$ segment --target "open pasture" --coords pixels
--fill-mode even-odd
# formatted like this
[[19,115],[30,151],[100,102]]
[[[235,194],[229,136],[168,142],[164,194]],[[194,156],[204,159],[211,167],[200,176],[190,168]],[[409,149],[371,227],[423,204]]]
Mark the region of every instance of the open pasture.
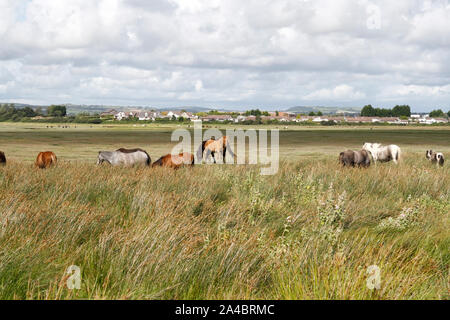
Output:
[[[261,176],[256,166],[207,165],[175,171],[162,168],[116,168],[94,165],[98,151],[126,147],[141,147],[149,152],[153,161],[170,151],[170,135],[173,128],[111,128],[83,126],[67,129],[52,129],[6,124],[0,124],[0,148],[8,156],[8,165],[0,168],[0,299],[61,299],[79,298],[98,299],[365,299],[449,299],[450,233],[450,171],[448,162],[442,169],[431,165],[425,158],[425,150],[430,149],[450,154],[450,131],[446,128],[415,129],[395,128],[349,128],[284,130],[280,132],[280,170],[275,176]],[[342,168],[337,164],[338,153],[347,148],[360,148],[365,141],[398,144],[403,150],[404,159],[398,167],[392,163],[380,164],[363,170]],[[36,170],[31,164],[38,151],[53,150],[58,156],[58,166],[47,170]],[[82,278],[80,290],[67,290],[65,270],[71,265],[80,266]],[[367,268],[375,264],[381,269],[381,288],[373,291],[366,288]]]
[[[95,162],[98,151],[114,150],[120,147],[139,147],[147,150],[153,161],[162,155],[170,152],[177,142],[170,142],[172,131],[179,128],[192,129],[192,127],[160,124],[143,126],[139,125],[90,125],[70,124],[70,128],[60,128],[54,124],[2,123],[0,127],[0,150],[6,152],[11,159],[29,162],[33,162],[38,152],[46,150],[54,151],[60,160],[73,161]],[[338,127],[334,128],[290,126],[286,130],[284,126],[233,126],[209,125],[205,124],[204,130],[211,128],[219,128],[224,134],[226,129],[273,129],[278,128],[280,132],[280,159],[293,160],[298,160],[305,157],[314,158],[333,155],[337,158],[340,151],[350,148],[360,150],[364,142],[394,143],[399,145],[404,152],[419,153],[423,159],[427,148],[446,153],[450,152],[450,127],[411,128],[399,127]],[[194,146],[194,153],[198,146]]]

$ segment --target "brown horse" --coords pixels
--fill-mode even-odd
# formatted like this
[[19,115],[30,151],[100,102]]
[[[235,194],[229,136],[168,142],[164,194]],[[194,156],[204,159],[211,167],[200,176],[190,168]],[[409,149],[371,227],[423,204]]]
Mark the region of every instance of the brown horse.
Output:
[[175,169],[179,169],[181,167],[185,165],[193,166],[194,164],[194,157],[192,154],[188,153],[184,152],[186,153],[181,153],[177,155],[168,154],[168,155],[163,156],[152,164],[152,168],[158,166],[167,167]]
[[225,158],[227,150],[227,147],[230,153],[234,158],[235,156],[231,149],[227,139],[227,136],[223,136],[223,137],[217,140],[213,139],[211,139],[203,141],[197,152],[197,157],[199,160],[203,158],[206,150],[206,153],[205,160],[208,159],[210,153],[213,158],[214,162],[215,164],[216,162],[215,154],[218,153],[222,155],[222,159],[224,164],[225,162]]
[[37,157],[35,164],[35,166],[41,169],[47,168],[51,166],[52,165],[56,164],[57,160],[57,158],[55,154],[54,153],[50,151],[45,151],[47,152],[40,152]]
[[6,157],[4,153],[5,152],[0,151],[0,165],[6,165]]

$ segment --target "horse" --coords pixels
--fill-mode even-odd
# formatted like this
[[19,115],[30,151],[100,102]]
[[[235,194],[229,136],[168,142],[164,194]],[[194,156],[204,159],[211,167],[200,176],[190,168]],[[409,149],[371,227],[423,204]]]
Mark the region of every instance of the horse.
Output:
[[47,152],[40,152],[37,157],[35,162],[35,166],[41,169],[44,169],[56,164],[57,160],[56,154],[50,151],[45,151]]
[[388,162],[392,160],[396,165],[400,159],[401,155],[401,150],[399,146],[393,144],[384,146],[378,143],[364,143],[363,150],[366,150],[370,152],[372,156],[375,163],[378,161],[383,162]]
[[[201,159],[205,158],[205,160],[209,158],[209,154],[211,154],[215,164],[216,162],[215,154],[218,153],[222,155],[223,164],[225,162],[225,158],[227,149],[234,158],[236,156],[232,151],[226,136],[224,136],[217,140],[211,139],[203,141],[197,152],[197,159]],[[206,150],[206,158],[204,156]]]
[[339,156],[339,161],[344,167],[347,166],[356,167],[354,166],[362,167],[366,168],[370,166],[371,162],[371,157],[370,153],[366,150],[356,151],[350,150],[346,150],[348,151],[341,152]]
[[0,165],[6,165],[6,157],[4,153],[5,152],[0,151]]
[[122,165],[126,166],[143,165],[150,166],[151,162],[151,158],[145,150],[139,148],[131,149],[120,148],[114,151],[99,151],[97,165],[101,164],[105,161],[113,166],[117,166]]
[[152,168],[158,166],[171,168],[175,169],[179,169],[181,167],[185,165],[193,166],[195,162],[194,161],[194,155],[186,152],[184,153],[180,153],[177,155],[168,154],[160,158],[152,164]]
[[438,165],[443,166],[445,161],[443,153],[437,152],[438,153],[431,151],[433,150],[427,150],[426,153],[426,158],[434,164]]

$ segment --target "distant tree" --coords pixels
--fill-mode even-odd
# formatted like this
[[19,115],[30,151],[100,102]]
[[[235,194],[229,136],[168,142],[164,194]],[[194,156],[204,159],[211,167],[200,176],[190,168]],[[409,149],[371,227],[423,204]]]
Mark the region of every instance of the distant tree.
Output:
[[22,113],[24,117],[32,117],[36,116],[36,114],[34,110],[32,108],[28,107],[25,107],[20,110],[20,113]]
[[67,113],[66,108],[65,106],[56,105],[52,105],[48,107],[47,112],[49,116],[62,117],[66,116]]
[[375,108],[375,116],[382,117],[391,117],[392,115],[392,109],[382,108]]
[[317,114],[317,116],[323,116],[323,113],[320,111],[318,111]]
[[270,115],[268,111],[264,111],[262,114],[262,115],[267,116],[269,116]]
[[444,112],[440,109],[436,109],[438,110],[434,110],[430,112],[429,116],[435,118],[443,117],[445,116]]
[[41,107],[37,107],[35,110],[36,115],[39,115],[37,116],[42,115],[43,115],[42,108]]
[[245,112],[245,115],[248,116],[252,115],[253,116],[261,116],[262,114],[262,112],[258,109],[251,109],[253,110],[249,110]]
[[376,112],[374,108],[370,104],[365,106],[364,106],[361,111],[361,116],[370,117],[375,116],[376,114]]
[[311,116],[315,116],[315,114],[312,110],[311,113],[310,111],[308,115]]
[[403,116],[410,117],[411,115],[411,111],[409,106],[407,105],[396,105],[392,110],[392,116],[396,116],[398,117]]
[[447,113],[447,116],[450,117],[450,109]]
[[276,111],[275,114],[278,118],[279,115],[279,111]]

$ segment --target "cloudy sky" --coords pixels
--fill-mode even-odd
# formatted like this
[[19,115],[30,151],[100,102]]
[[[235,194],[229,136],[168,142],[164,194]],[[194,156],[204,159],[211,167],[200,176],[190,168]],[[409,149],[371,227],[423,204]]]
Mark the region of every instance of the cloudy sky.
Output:
[[0,0],[0,101],[38,104],[59,103],[164,106],[218,106],[234,109],[253,107],[268,108],[274,106],[288,107],[301,105],[362,106],[369,103],[381,107],[391,107],[397,104],[410,104],[415,111],[426,111],[436,108],[450,109],[450,1],[282,0],[130,0]]

